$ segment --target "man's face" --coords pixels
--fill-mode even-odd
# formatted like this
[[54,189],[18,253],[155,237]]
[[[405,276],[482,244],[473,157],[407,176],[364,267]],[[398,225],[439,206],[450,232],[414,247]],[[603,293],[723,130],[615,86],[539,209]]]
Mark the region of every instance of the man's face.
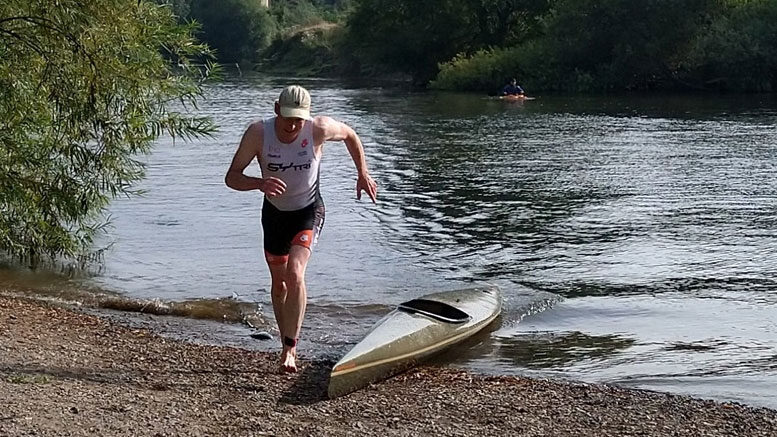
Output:
[[306,120],[301,118],[290,118],[279,116],[278,118],[281,130],[286,134],[291,136],[295,136],[301,131],[305,124]]
[[283,134],[291,137],[295,137],[301,131],[305,124],[306,120],[301,118],[293,117],[283,117],[280,113],[280,105],[275,101],[275,111],[279,125],[279,129]]

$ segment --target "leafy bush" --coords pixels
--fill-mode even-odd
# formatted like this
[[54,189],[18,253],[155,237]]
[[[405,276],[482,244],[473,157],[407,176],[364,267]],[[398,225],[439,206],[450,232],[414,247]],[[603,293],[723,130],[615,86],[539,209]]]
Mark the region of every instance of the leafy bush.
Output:
[[0,119],[0,250],[19,260],[34,264],[44,256],[73,257],[89,253],[97,233],[104,225],[104,209],[112,197],[134,194],[133,184],[144,175],[144,167],[136,156],[149,152],[153,141],[165,132],[178,137],[208,135],[215,127],[208,118],[186,116],[171,109],[170,103],[193,105],[201,94],[201,84],[209,72],[210,53],[206,46],[197,44],[192,37],[193,27],[178,25],[169,8],[142,0],[106,0],[87,2],[72,0],[5,0],[0,5]]
[[320,1],[314,2],[307,0],[299,0],[294,2],[286,1],[270,1],[270,13],[276,21],[279,29],[286,34],[293,34],[301,28],[318,25],[322,23],[333,23],[342,21],[345,15],[345,11],[348,7],[348,2],[329,4],[325,4]]
[[730,1],[724,13],[716,16],[706,31],[699,34],[683,64],[682,79],[692,86],[700,88],[726,90],[777,91],[777,21],[777,3],[769,0],[756,0],[747,2]]
[[338,25],[325,22],[315,26],[310,26],[284,38],[277,38],[263,54],[264,59],[260,67],[264,71],[270,71],[276,73],[288,73],[314,75],[329,75],[336,74],[342,71],[339,65],[340,58],[339,41],[343,29]]
[[270,16],[269,11],[256,0],[193,0],[191,6],[191,17],[202,25],[202,32],[199,37],[215,50],[218,60],[223,63],[232,62],[252,62],[257,60],[261,51],[269,46],[277,31],[277,25],[274,19]]
[[484,91],[490,94],[496,94],[512,78],[517,78],[521,86],[528,92],[539,89],[546,90],[562,89],[566,86],[559,78],[553,75],[557,70],[555,61],[541,40],[536,40],[511,48],[497,48],[485,50],[481,50],[470,56],[459,55],[451,61],[440,65],[440,74],[429,84],[432,88],[449,90]]
[[412,0],[360,0],[348,22],[348,38],[356,56],[363,61],[383,67],[384,71],[392,71],[405,72],[413,76],[417,83],[425,84],[437,74],[438,63],[450,60],[458,53],[469,51],[471,47],[469,43],[475,33],[472,28],[474,17],[462,9],[462,0],[448,0],[431,2]]
[[519,69],[519,63],[518,58],[520,54],[518,48],[508,49],[496,48],[498,49],[482,50],[478,51],[471,56],[459,55],[449,62],[440,64],[440,71],[436,78],[430,82],[430,87],[436,89],[471,91],[492,90],[496,93],[506,82],[507,78],[517,75],[508,73]]
[[777,3],[767,0],[742,1],[732,0],[648,0],[636,2],[629,0],[555,0],[552,8],[541,18],[530,39],[514,45],[478,51],[471,55],[459,54],[450,61],[439,64],[439,73],[431,85],[436,88],[474,90],[494,90],[496,82],[503,83],[506,77],[518,76],[524,88],[573,92],[586,92],[615,90],[696,89],[728,89],[744,91],[774,91],[777,78]]

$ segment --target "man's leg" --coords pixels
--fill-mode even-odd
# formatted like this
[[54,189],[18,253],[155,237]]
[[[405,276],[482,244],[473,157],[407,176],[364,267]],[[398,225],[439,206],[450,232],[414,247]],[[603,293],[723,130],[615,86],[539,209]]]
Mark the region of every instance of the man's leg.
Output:
[[311,255],[309,248],[293,244],[290,251],[284,276],[285,292],[285,301],[281,307],[280,330],[284,344],[281,359],[282,369],[287,372],[296,372],[296,342],[298,338],[305,312],[307,300],[305,277],[306,268]]
[[287,266],[287,261],[280,262],[277,257],[267,256],[267,261],[271,276],[271,296],[274,313],[282,341],[284,336],[283,327],[283,308],[286,300],[287,290],[285,280],[285,274]]

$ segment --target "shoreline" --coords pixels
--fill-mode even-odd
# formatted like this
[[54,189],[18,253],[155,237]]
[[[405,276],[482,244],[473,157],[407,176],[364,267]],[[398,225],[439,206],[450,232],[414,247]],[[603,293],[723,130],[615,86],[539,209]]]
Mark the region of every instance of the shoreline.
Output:
[[0,404],[7,406],[0,414],[0,436],[25,434],[46,435],[336,435],[614,435],[762,436],[777,435],[777,410],[740,404],[698,399],[687,396],[604,385],[506,376],[484,376],[460,370],[422,366],[340,398],[327,399],[326,391],[331,361],[300,359],[301,373],[286,376],[277,372],[278,354],[228,346],[211,346],[163,337],[145,327],[131,326],[91,314],[25,298],[0,296]]

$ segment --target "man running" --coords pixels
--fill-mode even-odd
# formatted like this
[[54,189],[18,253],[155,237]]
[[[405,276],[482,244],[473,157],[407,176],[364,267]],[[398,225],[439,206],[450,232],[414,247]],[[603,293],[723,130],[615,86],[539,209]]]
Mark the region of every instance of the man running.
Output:
[[[264,240],[264,252],[271,276],[271,295],[274,312],[282,340],[281,369],[286,372],[296,372],[296,349],[307,301],[305,274],[307,265],[324,223],[325,210],[319,189],[319,167],[325,141],[343,141],[356,167],[357,173],[356,191],[357,199],[361,199],[361,192],[365,191],[372,201],[376,203],[377,185],[368,172],[361,140],[351,127],[330,117],[310,115],[311,100],[309,92],[303,87],[295,85],[284,88],[274,106],[275,117],[255,122],[246,129],[225,178],[226,185],[238,191],[259,190],[265,194],[261,218]],[[262,178],[246,176],[243,172],[255,157],[259,161]]]

